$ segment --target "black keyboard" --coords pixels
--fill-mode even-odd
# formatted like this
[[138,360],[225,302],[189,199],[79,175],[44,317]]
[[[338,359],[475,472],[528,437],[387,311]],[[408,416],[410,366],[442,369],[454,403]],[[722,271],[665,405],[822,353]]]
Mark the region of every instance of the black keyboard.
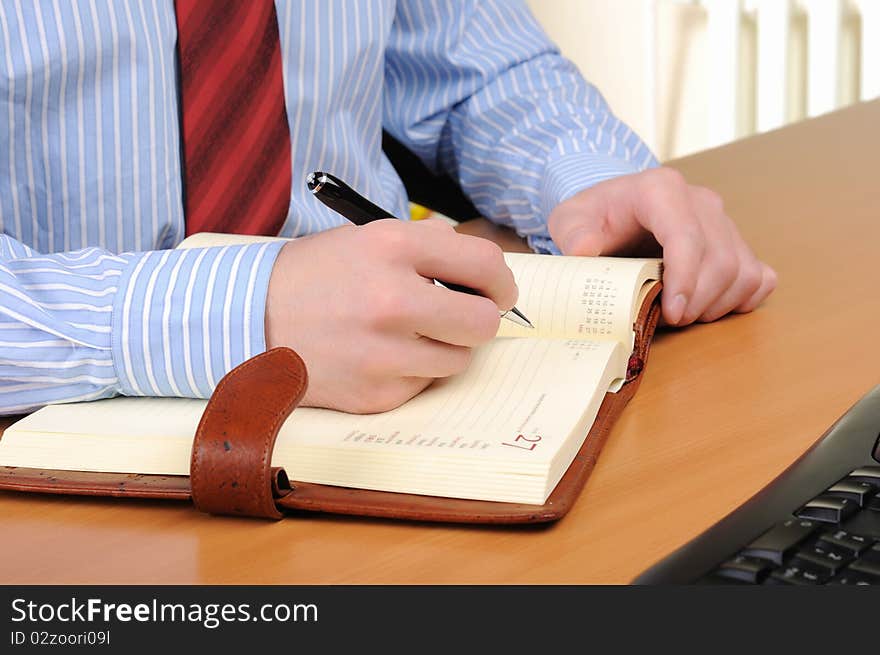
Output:
[[835,423],[815,445],[773,482],[717,524],[640,575],[633,583],[639,584],[695,583],[702,584],[830,585],[880,585],[880,389],[878,385]]

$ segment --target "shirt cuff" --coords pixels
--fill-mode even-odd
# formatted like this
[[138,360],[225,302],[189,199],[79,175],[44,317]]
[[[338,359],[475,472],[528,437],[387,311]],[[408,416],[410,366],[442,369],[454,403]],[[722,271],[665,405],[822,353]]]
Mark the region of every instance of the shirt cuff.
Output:
[[[644,169],[635,162],[624,161],[605,155],[588,152],[578,152],[559,156],[548,163],[543,173],[539,199],[540,205],[539,210],[546,221],[552,211],[557,205],[578,193],[603,181],[624,175],[637,173]],[[544,234],[527,234],[527,243],[536,253],[561,254],[560,250],[546,231]],[[652,159],[650,167],[658,164]]]
[[551,211],[560,203],[581,191],[606,180],[624,175],[638,173],[640,169],[635,162],[622,161],[611,157],[582,152],[564,155],[549,162],[544,172],[540,194],[542,216],[548,217]]
[[272,268],[284,242],[275,241],[243,245],[124,254],[129,261],[121,277],[112,312],[112,356],[122,395],[208,398],[222,377],[240,363],[265,350],[265,304]]

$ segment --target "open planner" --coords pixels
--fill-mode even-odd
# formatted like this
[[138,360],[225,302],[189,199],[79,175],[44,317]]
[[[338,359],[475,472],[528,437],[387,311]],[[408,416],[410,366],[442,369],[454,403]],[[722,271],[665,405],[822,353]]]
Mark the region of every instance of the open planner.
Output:
[[[359,489],[375,505],[384,498],[392,505],[404,498],[425,509],[419,516],[394,511],[385,515],[446,520],[470,520],[465,513],[495,504],[520,520],[549,520],[539,518],[580,454],[590,453],[569,495],[578,493],[612,424],[635,389],[657,317],[661,261],[646,259],[559,257],[508,252],[506,258],[521,291],[516,305],[533,321],[534,331],[503,320],[494,341],[476,349],[469,369],[461,375],[440,379],[401,407],[380,414],[358,415],[298,406],[281,425],[271,455],[271,466],[285,469],[296,497],[298,487],[356,496]],[[0,487],[11,486],[17,470],[72,471],[171,479],[190,475],[194,437],[208,402],[199,399],[116,398],[102,401],[48,406],[11,425],[0,440]],[[182,245],[196,247],[243,238],[199,234]],[[573,498],[547,514],[550,519],[567,510]],[[448,507],[463,507],[461,517],[441,511],[445,501]],[[357,511],[357,498],[350,513],[384,514],[380,511]],[[318,504],[311,509],[345,511]]]

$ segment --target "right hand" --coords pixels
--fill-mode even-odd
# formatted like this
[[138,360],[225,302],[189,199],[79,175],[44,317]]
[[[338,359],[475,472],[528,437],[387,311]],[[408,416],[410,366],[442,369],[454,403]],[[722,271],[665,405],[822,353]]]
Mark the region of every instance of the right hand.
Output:
[[[345,226],[293,240],[281,250],[271,275],[266,306],[266,347],[288,346],[301,355],[308,369],[309,385],[302,404],[356,413],[381,412],[398,406],[428,386],[433,380],[463,372],[470,362],[472,348],[493,338],[499,325],[499,310],[508,310],[517,302],[517,287],[498,246],[485,239],[456,233],[446,222],[434,219],[412,223],[389,218],[362,226]],[[477,288],[484,297],[455,292],[433,284],[433,278]]]

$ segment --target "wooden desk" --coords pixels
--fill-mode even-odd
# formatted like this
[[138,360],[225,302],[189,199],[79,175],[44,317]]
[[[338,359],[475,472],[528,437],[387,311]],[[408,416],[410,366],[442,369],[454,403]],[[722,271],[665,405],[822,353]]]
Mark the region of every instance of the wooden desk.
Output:
[[551,527],[507,529],[414,524],[323,516],[303,516],[274,523],[205,516],[184,504],[0,494],[0,583],[623,583],[716,521],[782,471],[857,399],[880,380],[880,354],[875,344],[880,318],[876,280],[880,246],[880,191],[875,154],[880,151],[880,103],[875,102],[674,162],[692,181],[717,188],[751,245],[780,272],[780,286],[768,303],[753,314],[658,335],[642,387],[615,429],[579,502],[566,518]]

